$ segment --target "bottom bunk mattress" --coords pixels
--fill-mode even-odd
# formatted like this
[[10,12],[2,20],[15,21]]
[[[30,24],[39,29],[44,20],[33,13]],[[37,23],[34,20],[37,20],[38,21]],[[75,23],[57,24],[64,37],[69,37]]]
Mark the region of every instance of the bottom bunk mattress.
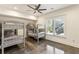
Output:
[[36,37],[40,38],[45,36],[45,32],[36,33],[30,32],[29,31],[28,36]]

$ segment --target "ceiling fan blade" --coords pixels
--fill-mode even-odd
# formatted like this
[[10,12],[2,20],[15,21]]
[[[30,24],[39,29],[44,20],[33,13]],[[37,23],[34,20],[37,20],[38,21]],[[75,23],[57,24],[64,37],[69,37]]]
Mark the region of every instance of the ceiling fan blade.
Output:
[[43,13],[41,12],[38,10],[39,13]]
[[38,7],[37,5],[36,10],[38,10],[41,5],[42,4],[38,4]]
[[37,13],[36,12],[35,10],[33,14]]
[[34,11],[35,9],[29,5],[27,5],[28,7],[33,9]]
[[43,11],[48,9],[39,9],[39,11]]

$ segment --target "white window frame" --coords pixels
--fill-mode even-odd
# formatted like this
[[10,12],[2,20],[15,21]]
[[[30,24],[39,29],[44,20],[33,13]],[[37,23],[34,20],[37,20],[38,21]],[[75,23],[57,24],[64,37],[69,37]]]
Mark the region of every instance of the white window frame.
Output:
[[[49,33],[51,32],[48,32],[48,22],[47,25],[47,34],[49,34],[53,35],[53,32]],[[53,20],[51,18],[50,21],[52,21],[52,25],[53,24]],[[52,29],[54,32],[53,28]],[[48,21],[49,21],[49,20],[48,19]]]
[[[55,22],[56,18],[63,17],[65,21],[65,17],[63,15],[61,16],[54,17],[54,35],[56,36],[60,36],[64,37],[65,34],[64,32],[64,35],[57,35],[56,32],[55,28],[56,24]],[[64,26],[63,29],[64,31]],[[64,21],[64,23],[65,23],[65,22]]]
[[[65,30],[64,29],[65,25],[65,16],[63,15],[58,16],[54,17],[51,19],[53,23],[52,22],[53,26],[53,29],[52,27],[53,31],[52,33],[49,33],[47,32],[48,35],[51,35],[61,37],[65,37]],[[63,30],[64,30],[64,35],[56,35],[55,32],[56,34],[55,27],[55,19],[60,17],[63,17],[64,19],[64,25]],[[47,30],[48,30],[48,29],[47,28]]]

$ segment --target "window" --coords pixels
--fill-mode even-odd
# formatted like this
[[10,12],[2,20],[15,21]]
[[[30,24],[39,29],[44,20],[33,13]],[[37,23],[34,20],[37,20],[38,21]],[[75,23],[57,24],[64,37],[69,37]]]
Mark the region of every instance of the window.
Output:
[[23,29],[18,29],[17,32],[18,32],[18,36],[23,36]]
[[[52,34],[61,36],[64,35],[64,16],[58,16],[60,17],[56,17],[51,20],[48,20],[47,23],[47,33],[52,33]],[[54,19],[54,20],[53,21],[53,19]]]
[[47,33],[53,33],[53,21],[52,20],[48,20],[47,23]]
[[64,35],[64,17],[62,16],[58,17],[57,16],[54,20],[54,25],[55,31],[55,35]]

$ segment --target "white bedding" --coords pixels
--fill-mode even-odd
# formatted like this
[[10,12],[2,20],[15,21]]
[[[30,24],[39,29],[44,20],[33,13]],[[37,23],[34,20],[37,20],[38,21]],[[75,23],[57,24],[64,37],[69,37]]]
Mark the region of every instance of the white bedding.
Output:
[[45,32],[41,32],[37,34],[38,33],[29,32],[28,35],[33,37],[37,37],[40,38],[45,36]]

